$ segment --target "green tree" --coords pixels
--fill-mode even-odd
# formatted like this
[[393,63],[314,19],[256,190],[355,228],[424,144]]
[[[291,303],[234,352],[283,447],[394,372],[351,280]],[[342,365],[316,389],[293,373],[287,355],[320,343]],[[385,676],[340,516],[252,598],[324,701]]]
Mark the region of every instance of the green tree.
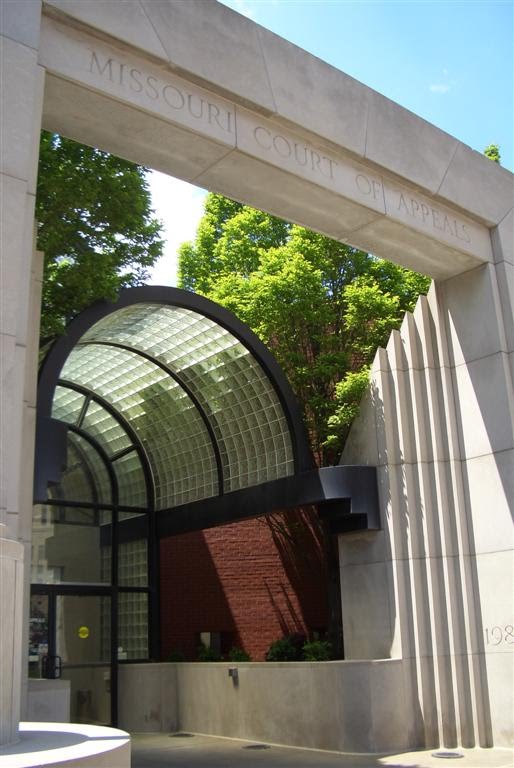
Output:
[[41,326],[41,337],[45,339],[62,333],[67,322],[85,307],[100,298],[114,299],[121,288],[144,284],[150,268],[162,253],[163,242],[160,238],[160,222],[153,218],[144,168],[95,149],[74,142],[54,134],[43,132],[41,136],[39,171],[36,202],[37,247],[44,252],[44,271]]
[[348,409],[339,410],[350,391],[355,399],[355,386],[337,389],[338,382],[360,370],[361,390],[370,363],[378,346],[386,343],[391,329],[398,327],[405,312],[413,308],[419,294],[428,290],[429,279],[339,242],[214,194],[209,193],[195,241],[183,244],[179,251],[179,283],[182,287],[202,293],[232,311],[255,331],[272,350],[285,371],[303,408],[314,455],[319,465],[331,464],[337,459],[347,428]]

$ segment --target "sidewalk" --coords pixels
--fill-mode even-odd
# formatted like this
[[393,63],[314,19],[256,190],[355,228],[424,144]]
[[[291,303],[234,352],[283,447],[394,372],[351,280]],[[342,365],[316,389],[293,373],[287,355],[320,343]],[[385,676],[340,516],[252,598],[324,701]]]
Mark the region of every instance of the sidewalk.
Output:
[[514,752],[507,749],[436,750],[462,756],[441,758],[432,756],[435,750],[398,754],[386,756],[366,755],[353,755],[270,745],[225,738],[187,734],[132,734],[132,768],[336,768],[424,768],[493,768],[514,768]]

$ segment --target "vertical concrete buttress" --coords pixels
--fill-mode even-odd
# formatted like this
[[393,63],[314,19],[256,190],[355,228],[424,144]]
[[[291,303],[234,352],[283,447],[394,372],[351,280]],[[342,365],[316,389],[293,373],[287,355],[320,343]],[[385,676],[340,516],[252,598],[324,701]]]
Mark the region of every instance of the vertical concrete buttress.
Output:
[[22,3],[7,0],[1,3],[0,55],[1,86],[0,179],[1,188],[0,253],[1,325],[0,480],[0,681],[0,745],[17,740],[23,679],[27,675],[24,667],[23,632],[24,603],[29,582],[23,576],[30,543],[37,351],[40,307],[40,273],[35,263],[41,257],[33,255],[34,214],[39,138],[42,111],[44,74],[37,62],[41,8],[40,0],[26,0]]
[[371,381],[344,452],[341,463],[366,463],[378,465],[383,531],[340,538],[342,596],[347,658],[403,658],[406,690],[414,715],[412,743],[418,745],[473,746],[510,745],[514,737],[509,715],[513,710],[512,686],[505,683],[514,676],[512,631],[514,482],[513,295],[512,227],[508,217],[492,234],[496,261],[432,286],[427,297],[420,297],[414,312],[406,315],[399,331],[392,332],[387,348],[378,350],[372,368]]

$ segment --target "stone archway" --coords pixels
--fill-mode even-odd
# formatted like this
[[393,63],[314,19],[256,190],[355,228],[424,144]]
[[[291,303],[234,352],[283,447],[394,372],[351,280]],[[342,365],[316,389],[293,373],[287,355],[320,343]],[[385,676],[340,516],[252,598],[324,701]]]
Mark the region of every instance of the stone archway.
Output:
[[[376,361],[375,400],[369,399],[373,420],[352,437],[354,460],[374,462],[370,448],[381,428],[397,430],[378,459],[383,470],[382,507],[385,556],[392,579],[389,599],[393,636],[402,640],[389,649],[405,661],[404,699],[418,715],[412,725],[411,744],[503,744],[509,737],[505,686],[512,664],[508,637],[510,597],[497,592],[497,583],[511,584],[512,467],[514,460],[514,368],[512,175],[401,107],[215,2],[126,2],[122,19],[113,2],[93,3],[66,0],[4,4],[2,38],[4,65],[2,164],[2,361],[3,365],[2,570],[2,643],[12,650],[2,655],[2,743],[15,739],[22,687],[21,648],[24,561],[30,545],[31,476],[33,463],[38,272],[32,234],[39,125],[213,189],[434,276],[435,282],[428,304],[423,301]],[[386,525],[390,515],[420,524],[415,538],[407,537],[407,527]],[[439,436],[435,453],[428,451],[422,437],[428,429]],[[492,627],[501,629],[501,640],[492,642]],[[434,526],[446,533],[441,539],[433,537]],[[426,471],[440,461],[440,474]],[[371,574],[368,560],[358,565]],[[450,712],[451,728],[442,725]],[[409,620],[415,606],[417,621]]]

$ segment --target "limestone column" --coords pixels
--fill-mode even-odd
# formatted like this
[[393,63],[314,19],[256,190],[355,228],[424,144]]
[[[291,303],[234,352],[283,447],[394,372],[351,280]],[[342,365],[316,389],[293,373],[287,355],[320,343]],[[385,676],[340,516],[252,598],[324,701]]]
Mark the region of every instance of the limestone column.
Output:
[[41,0],[2,0],[0,7],[1,126],[0,131],[0,357],[1,362],[0,429],[0,745],[17,740],[22,680],[27,675],[21,660],[25,657],[22,640],[24,595],[24,565],[29,547],[32,500],[27,488],[31,489],[34,433],[35,354],[34,340],[39,309],[31,292],[31,272],[33,268],[33,229],[39,136],[42,110],[44,72],[38,64],[38,50],[41,8]]
[[469,637],[471,678],[475,686],[472,714],[476,719],[480,743],[488,737],[494,744],[508,746],[514,738],[512,719],[514,704],[514,451],[514,217],[512,209],[491,232],[495,262],[445,283],[443,299],[453,372],[459,440],[462,458],[462,476],[470,557],[462,557],[462,568],[466,570],[468,588],[473,594],[469,618],[476,632]]
[[514,571],[514,295],[513,214],[512,209],[491,232],[495,261],[431,286],[428,298],[421,297],[413,314],[407,314],[399,331],[394,331],[385,350],[378,350],[372,369],[371,384],[343,455],[342,463],[367,463],[377,465],[383,531],[340,538],[345,648],[349,658],[402,657],[404,665],[404,689],[397,694],[406,705],[406,727],[412,746],[508,746],[514,737],[512,728],[514,661],[513,575]]

